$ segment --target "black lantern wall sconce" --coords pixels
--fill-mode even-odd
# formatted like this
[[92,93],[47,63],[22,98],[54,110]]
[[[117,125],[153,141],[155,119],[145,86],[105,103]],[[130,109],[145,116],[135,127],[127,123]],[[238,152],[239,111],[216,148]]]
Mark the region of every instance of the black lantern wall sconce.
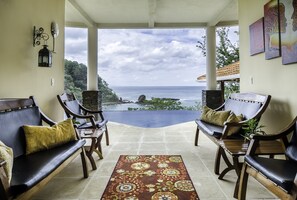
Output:
[[49,39],[49,35],[46,33],[45,33],[43,28],[41,26],[38,30],[34,25],[33,30],[33,47],[40,45],[42,40],[44,41],[43,48],[39,51],[38,56],[38,66],[41,67],[51,67],[52,65],[52,53],[55,53],[55,39],[58,35],[59,33],[58,26],[56,23],[52,22],[51,25],[51,34],[53,38],[53,49],[52,51],[48,49],[47,40]]

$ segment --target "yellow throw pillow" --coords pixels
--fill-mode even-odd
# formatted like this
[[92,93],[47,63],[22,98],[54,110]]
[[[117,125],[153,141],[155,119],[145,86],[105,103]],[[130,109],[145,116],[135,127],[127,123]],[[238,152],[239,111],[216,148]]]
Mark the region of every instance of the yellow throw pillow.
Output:
[[6,161],[6,164],[4,166],[4,170],[10,183],[12,175],[13,159],[13,152],[12,148],[11,148],[7,146],[1,141],[0,142],[0,158]]
[[230,111],[216,111],[206,106],[204,106],[202,112],[201,116],[201,120],[215,125],[222,126],[223,126],[225,121],[226,121],[230,114]]
[[[227,119],[226,123],[227,122],[239,122],[243,120],[243,116],[242,114],[238,116],[236,116],[232,111],[231,113]],[[227,135],[229,136],[234,134],[238,132],[241,128],[242,127],[232,126],[233,127],[229,128]]]
[[26,140],[26,155],[43,150],[50,149],[63,144],[67,143],[67,142],[75,140],[75,131],[73,127],[73,124],[71,119],[67,119],[67,120],[61,122],[51,127],[43,126],[31,126],[27,125],[23,126],[25,134]]

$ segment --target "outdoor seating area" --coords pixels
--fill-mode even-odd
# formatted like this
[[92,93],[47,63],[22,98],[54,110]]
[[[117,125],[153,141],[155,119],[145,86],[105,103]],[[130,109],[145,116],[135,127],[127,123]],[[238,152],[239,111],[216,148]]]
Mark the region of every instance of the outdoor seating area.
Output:
[[[95,161],[97,166],[97,170],[92,170],[88,161],[89,168],[89,179],[81,179],[81,171],[78,167],[81,161],[77,159],[57,176],[42,190],[34,196],[33,200],[50,200],[61,199],[65,200],[78,199],[97,199],[99,200],[108,182],[120,155],[181,155],[190,176],[193,182],[200,199],[211,200],[226,200],[233,199],[234,188],[237,178],[235,171],[232,171],[225,176],[224,180],[219,180],[217,176],[213,172],[214,161],[213,156],[216,153],[217,146],[207,138],[203,133],[200,138],[199,147],[193,145],[194,134],[193,136],[193,130],[196,126],[195,121],[184,123],[161,128],[142,128],[113,122],[109,122],[110,138],[112,142],[109,146],[102,145],[104,157],[102,161],[98,156],[94,155]],[[251,178],[247,185],[248,190],[247,199],[267,199],[271,200],[276,198],[256,181]],[[223,162],[221,166],[226,166]]]
[[[224,123],[224,127],[215,126],[218,128],[209,133],[210,128],[215,127],[202,120],[204,113],[197,112],[198,120],[155,128],[139,127],[122,123],[110,122],[109,128],[112,133],[110,137],[106,132],[107,124],[97,126],[93,114],[82,115],[83,111],[78,110],[82,108],[85,112],[101,114],[103,121],[107,122],[107,119],[103,118],[103,112],[86,110],[75,98],[65,100],[67,95],[57,95],[59,101],[70,119],[71,127],[76,134],[77,142],[72,147],[69,142],[60,142],[57,149],[55,144],[46,146],[47,140],[42,138],[49,134],[40,128],[41,119],[51,126],[62,126],[52,121],[40,111],[33,97],[26,99],[0,99],[0,117],[2,122],[17,119],[16,127],[4,126],[12,123],[2,123],[1,130],[12,135],[19,134],[15,141],[10,141],[7,135],[0,135],[2,141],[12,147],[15,155],[12,180],[11,184],[7,179],[7,172],[8,160],[1,161],[0,167],[1,175],[1,197],[6,200],[11,196],[17,199],[71,199],[75,197],[97,199],[101,197],[110,176],[120,155],[131,155],[131,159],[138,155],[152,155],[169,156],[178,155],[185,163],[184,169],[189,172],[190,179],[200,199],[248,199],[252,198],[273,199],[275,195],[281,199],[296,199],[296,147],[296,119],[288,126],[278,133],[261,136],[256,135],[251,140],[249,146],[245,147],[245,142],[242,137],[228,137],[229,126],[238,126],[237,131],[241,131],[243,124],[252,119],[260,120],[271,99],[270,95],[262,95],[250,93],[231,94],[231,96],[220,109],[230,112],[230,107],[236,115],[244,114],[241,122],[230,122]],[[40,177],[33,183],[27,178],[20,179],[18,170],[22,170],[22,166],[26,169],[31,167],[32,176]],[[77,118],[88,119],[95,125],[87,128],[73,129],[78,126],[71,122]],[[30,129],[39,128],[40,140],[30,139],[27,130],[26,125],[31,125]],[[45,158],[35,167],[21,163],[29,160],[36,164],[39,154]],[[41,142],[41,149],[34,150],[28,152],[35,140]],[[88,188],[93,180],[97,180],[97,188],[90,192]],[[59,190],[59,185],[69,185],[68,194]],[[59,162],[60,166],[51,164],[58,156],[65,159]],[[112,143],[100,144],[103,137],[107,138],[111,137]],[[90,180],[82,180],[78,170],[83,168],[83,175],[86,179],[90,175]],[[63,156],[64,148],[71,148],[66,152],[74,155]],[[45,175],[38,176],[40,167]],[[17,127],[25,132],[13,132]],[[47,167],[41,167],[51,165],[50,171],[46,172]],[[247,181],[249,175],[256,179]],[[218,127],[222,131],[220,136],[211,133],[219,134]],[[196,135],[193,135],[193,130],[196,125]],[[44,154],[50,154],[48,161]],[[71,130],[64,125],[63,130]],[[273,159],[275,155],[282,159]],[[288,137],[292,131],[294,136]],[[81,153],[80,159],[75,158]],[[19,148],[26,149],[25,153]],[[164,114],[170,115],[170,112],[165,112]],[[194,138],[195,145],[191,144]],[[199,133],[199,146],[197,142]],[[225,169],[220,172],[220,167]],[[24,136],[27,140],[24,144]],[[79,182],[77,186],[72,184]],[[19,182],[24,179],[25,183]],[[89,157],[87,162],[85,156]],[[224,162],[220,163],[222,157]],[[289,160],[284,160],[285,156]]]
[[[111,199],[128,200],[165,199],[200,200],[273,200],[280,199],[297,200],[297,13],[297,0],[179,0],[123,0],[119,1],[101,0],[0,0],[0,165],[0,200],[107,200]],[[148,93],[154,87],[164,87],[156,93]],[[104,110],[104,104],[119,110]],[[126,108],[130,113],[121,112],[118,105]],[[139,89],[135,94],[129,93],[134,87]],[[164,93],[165,89],[171,88],[171,93]],[[90,96],[88,104],[84,95]],[[89,106],[94,99],[94,108]]]

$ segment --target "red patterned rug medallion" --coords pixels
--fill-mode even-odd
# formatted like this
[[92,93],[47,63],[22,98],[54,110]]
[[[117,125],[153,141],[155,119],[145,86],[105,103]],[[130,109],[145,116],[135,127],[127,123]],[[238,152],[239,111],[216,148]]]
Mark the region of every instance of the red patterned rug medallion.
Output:
[[104,192],[101,198],[103,200],[197,200],[199,198],[180,155],[121,155],[112,174]]

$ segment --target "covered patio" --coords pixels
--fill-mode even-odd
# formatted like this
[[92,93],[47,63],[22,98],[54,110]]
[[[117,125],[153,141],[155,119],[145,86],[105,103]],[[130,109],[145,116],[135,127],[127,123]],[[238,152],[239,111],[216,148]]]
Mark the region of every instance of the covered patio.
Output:
[[[55,178],[41,191],[32,200],[56,200],[60,199],[67,200],[77,199],[84,200],[99,200],[108,182],[120,155],[181,155],[189,173],[198,194],[201,200],[229,200],[233,199],[234,186],[237,178],[236,174],[234,170],[228,173],[223,180],[219,180],[213,172],[214,161],[213,157],[216,151],[216,145],[213,143],[203,134],[199,141],[199,148],[193,146],[194,137],[193,132],[197,126],[194,122],[189,122],[161,128],[143,128],[117,123],[109,123],[110,139],[112,142],[110,146],[103,146],[103,160],[99,160],[98,156],[94,156],[97,166],[97,170],[90,170],[90,177],[87,179],[81,179],[81,165],[79,157]],[[247,199],[275,199],[275,197],[262,186],[251,178],[248,185]],[[222,165],[222,168],[226,166]]]
[[[216,85],[215,52],[215,30],[216,26],[238,25],[240,32],[240,92],[252,92],[272,95],[272,101],[261,119],[267,133],[275,133],[287,125],[297,114],[297,100],[296,84],[297,64],[283,65],[280,57],[266,61],[264,53],[250,56],[249,31],[249,26],[257,20],[263,17],[263,6],[270,0],[213,0],[209,1],[199,0],[125,0],[121,1],[107,0],[90,1],[80,0],[0,0],[0,22],[1,26],[0,49],[0,82],[1,86],[0,94],[1,98],[19,98],[34,95],[41,108],[48,116],[57,121],[64,120],[63,111],[56,98],[56,94],[62,94],[64,90],[64,28],[69,26],[74,27],[83,27],[88,29],[88,90],[97,90],[98,28],[205,28],[207,37],[207,69],[206,73],[207,89],[215,89]],[[99,168],[95,171],[90,171],[91,177],[87,179],[81,180],[81,169],[77,160],[49,183],[34,199],[99,199],[104,189],[119,154],[178,154],[182,155],[196,189],[201,199],[232,199],[235,179],[233,172],[226,175],[226,181],[218,180],[216,175],[212,171],[216,146],[202,135],[199,147],[194,147],[193,143],[195,128],[195,122],[190,122],[163,128],[147,129],[115,123],[110,123],[111,146],[103,146],[104,159],[96,161]],[[32,36],[33,26],[44,28],[45,32],[50,33],[53,20],[59,25],[59,35],[55,41],[55,52],[53,56],[53,64],[51,68],[38,67],[38,53],[41,47],[32,45]],[[249,180],[247,199],[272,199],[276,198],[264,188],[251,179]],[[53,49],[53,37],[48,40],[49,49]],[[151,148],[159,147],[157,152]]]

